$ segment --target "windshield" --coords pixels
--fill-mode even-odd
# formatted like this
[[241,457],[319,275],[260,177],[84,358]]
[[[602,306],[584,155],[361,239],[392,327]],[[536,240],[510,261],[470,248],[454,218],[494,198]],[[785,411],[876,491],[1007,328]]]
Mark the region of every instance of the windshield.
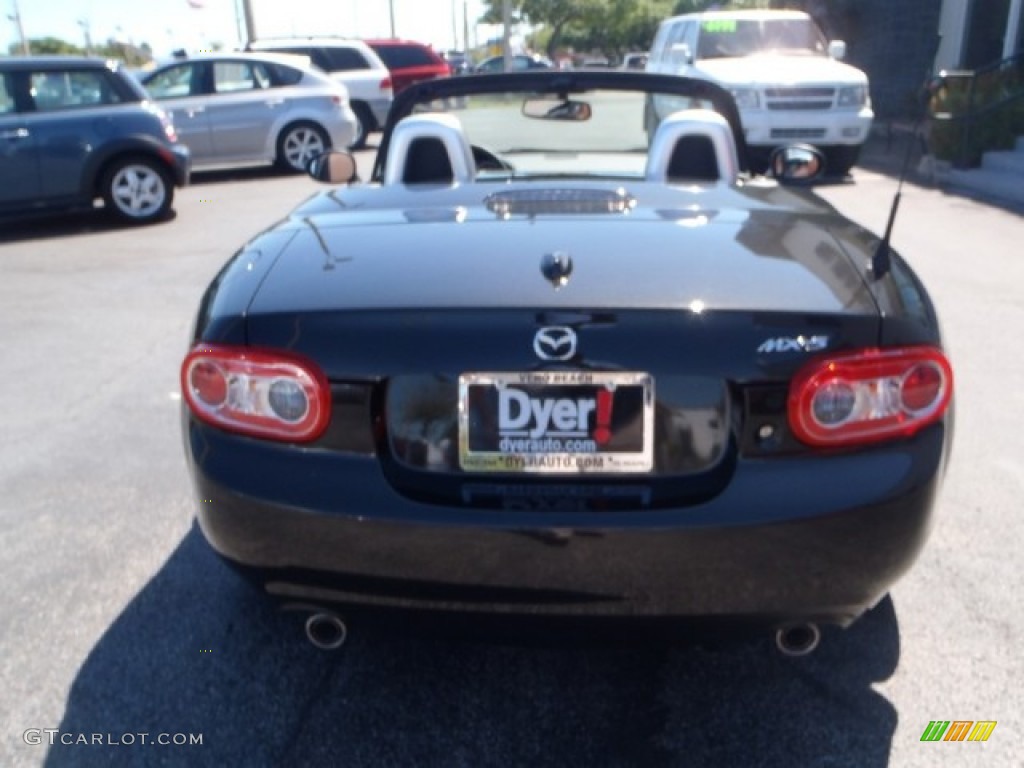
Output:
[[[644,170],[649,142],[648,126],[644,122],[645,106],[649,97],[644,92],[597,89],[566,95],[518,91],[467,95],[454,99],[436,100],[417,105],[415,113],[444,112],[457,118],[470,144],[507,160],[517,176],[543,174],[641,176]],[[665,114],[696,104],[676,96],[657,97],[661,103],[665,98],[673,99],[673,105],[659,104]],[[496,167],[487,170],[506,175],[509,168]]]
[[722,19],[705,20],[701,25],[697,59],[740,57],[759,53],[776,52],[795,53],[811,55],[827,55],[828,41],[810,18],[792,18],[765,20]]
[[[402,148],[419,126],[444,125],[450,139],[471,148],[473,178],[479,181],[529,177],[644,178],[650,170],[652,145],[668,142],[658,128],[671,116],[675,126],[680,119],[724,121],[731,129],[724,141],[743,144],[738,113],[730,94],[715,84],[682,77],[590,70],[565,72],[548,71],[439,79],[411,87],[395,100],[380,146],[373,178],[383,178],[393,134],[411,117],[397,145]],[[706,117],[707,112],[676,113],[698,109],[713,109],[719,116]],[[415,153],[425,163],[417,172],[427,173],[426,153]],[[736,149],[742,157],[745,145]]]

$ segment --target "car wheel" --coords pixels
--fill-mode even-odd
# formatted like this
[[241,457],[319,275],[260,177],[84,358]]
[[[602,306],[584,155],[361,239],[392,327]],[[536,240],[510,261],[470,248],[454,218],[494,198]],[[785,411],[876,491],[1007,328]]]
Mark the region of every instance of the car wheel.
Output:
[[164,218],[170,209],[173,199],[173,184],[167,171],[159,162],[149,158],[136,156],[117,160],[107,168],[102,177],[100,189],[106,208],[122,221],[138,224],[150,223]]
[[352,103],[352,109],[356,117],[356,134],[352,142],[349,146],[349,149],[354,150],[362,149],[366,144],[368,136],[372,129],[374,122],[372,115],[369,109],[365,104],[359,103]]
[[293,172],[305,172],[313,158],[321,154],[330,148],[330,142],[325,132],[317,126],[310,123],[298,123],[287,126],[281,133],[278,142],[277,162],[280,167]]
[[824,148],[825,164],[825,173],[830,176],[846,177],[859,158],[861,148],[859,144],[853,146],[835,146]]

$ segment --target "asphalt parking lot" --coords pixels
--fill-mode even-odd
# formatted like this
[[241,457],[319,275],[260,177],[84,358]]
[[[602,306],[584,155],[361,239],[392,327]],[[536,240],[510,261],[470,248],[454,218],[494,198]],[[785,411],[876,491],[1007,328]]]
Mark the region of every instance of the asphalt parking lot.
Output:
[[[200,176],[178,195],[175,219],[146,229],[117,228],[94,216],[78,215],[0,224],[0,509],[2,593],[0,597],[0,766],[28,765],[665,766],[1020,766],[1024,623],[1014,606],[1024,589],[1019,498],[1024,490],[1024,347],[1017,333],[1024,325],[1024,218],[920,186],[907,187],[893,242],[921,274],[940,310],[957,377],[957,432],[935,529],[916,567],[876,609],[846,631],[828,630],[817,653],[803,659],[780,658],[769,640],[718,649],[676,645],[550,647],[447,639],[370,625],[352,624],[350,642],[335,654],[317,651],[303,638],[300,616],[276,612],[215,558],[190,520],[195,502],[185,470],[179,430],[178,369],[198,298],[219,267],[242,243],[319,188],[307,178],[250,172]],[[819,189],[839,209],[877,231],[883,229],[895,181],[883,173],[857,169],[852,180]],[[999,723],[986,743],[922,743],[921,734],[932,720],[991,720]],[[371,152],[359,157],[365,176]]]

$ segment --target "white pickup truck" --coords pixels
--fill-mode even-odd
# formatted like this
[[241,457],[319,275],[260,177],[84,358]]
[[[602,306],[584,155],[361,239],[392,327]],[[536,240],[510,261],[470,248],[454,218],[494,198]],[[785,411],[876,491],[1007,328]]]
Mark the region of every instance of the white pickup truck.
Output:
[[[829,174],[845,175],[857,161],[861,147],[868,136],[873,117],[867,76],[860,70],[841,62],[847,49],[843,41],[828,41],[811,17],[799,11],[718,11],[672,17],[662,22],[655,37],[647,64],[647,72],[680,75],[714,82],[732,92],[739,109],[745,135],[756,165],[764,165],[772,148],[782,144],[800,142],[812,144],[824,152]],[[665,115],[650,116],[656,121]]]

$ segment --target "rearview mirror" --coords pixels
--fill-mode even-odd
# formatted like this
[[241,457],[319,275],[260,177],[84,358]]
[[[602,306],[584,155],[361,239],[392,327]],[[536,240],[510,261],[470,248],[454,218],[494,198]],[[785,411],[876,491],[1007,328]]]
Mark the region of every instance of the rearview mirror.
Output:
[[818,150],[808,145],[792,145],[778,148],[772,152],[769,165],[772,177],[784,183],[809,183],[817,179],[825,168],[824,155]]
[[319,155],[312,160],[308,169],[309,175],[314,179],[321,182],[335,184],[349,183],[357,179],[356,164],[355,159],[352,154],[346,151],[330,150]]
[[569,121],[585,121],[590,119],[592,112],[590,104],[582,101],[577,101],[567,98],[537,97],[525,100],[522,109],[522,114],[528,118],[548,120]]

